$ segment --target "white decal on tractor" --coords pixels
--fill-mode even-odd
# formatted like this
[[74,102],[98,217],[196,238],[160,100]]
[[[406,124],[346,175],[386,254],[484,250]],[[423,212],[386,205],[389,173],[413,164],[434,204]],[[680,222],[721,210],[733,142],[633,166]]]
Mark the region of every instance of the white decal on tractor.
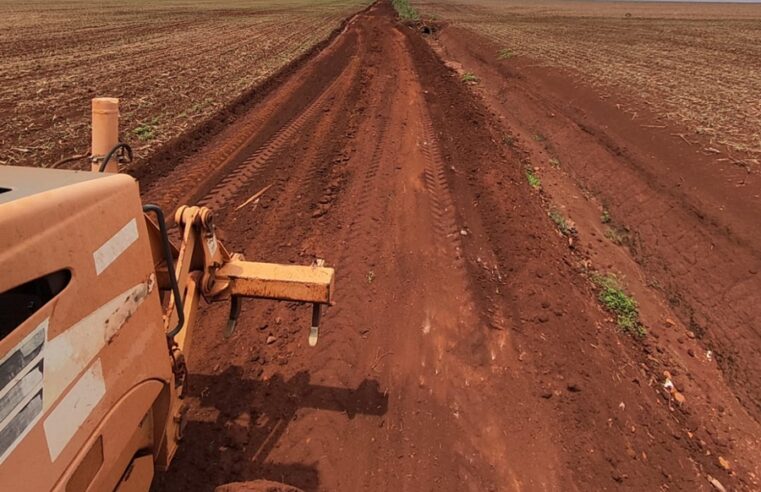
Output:
[[152,275],[147,281],[136,285],[120,294],[47,343],[45,351],[45,364],[46,370],[44,375],[45,409],[58,399],[63,391],[106,345],[138,308],[153,289],[156,280]]
[[138,233],[136,219],[133,219],[129,222],[94,252],[93,255],[95,266],[96,274],[99,275],[129,247],[133,243],[138,239]]
[[101,400],[106,390],[105,382],[103,377],[101,360],[97,359],[93,365],[80,378],[63,399],[46,418],[43,424],[51,460],[54,462],[77,431]]

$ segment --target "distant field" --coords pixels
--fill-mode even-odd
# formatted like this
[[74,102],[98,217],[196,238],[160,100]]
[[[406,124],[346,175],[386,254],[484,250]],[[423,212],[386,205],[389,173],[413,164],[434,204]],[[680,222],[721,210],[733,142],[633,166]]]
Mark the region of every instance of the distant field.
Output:
[[415,2],[415,6],[425,15],[431,15],[487,36],[512,54],[528,56],[547,64],[573,69],[584,78],[598,85],[618,88],[642,98],[657,112],[744,155],[737,158],[757,163],[761,152],[761,4],[612,3],[509,0],[437,0]]
[[95,95],[120,97],[124,138],[144,157],[176,135],[214,114],[217,110],[329,35],[342,19],[368,4],[370,0],[173,0],[157,2],[136,0],[32,1],[0,0],[0,164],[47,165],[69,153],[89,150],[89,99]]

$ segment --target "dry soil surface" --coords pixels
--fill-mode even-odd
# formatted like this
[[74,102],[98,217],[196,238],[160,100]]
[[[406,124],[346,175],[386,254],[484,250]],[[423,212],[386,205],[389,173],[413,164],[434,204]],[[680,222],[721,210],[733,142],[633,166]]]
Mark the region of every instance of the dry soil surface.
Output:
[[[326,311],[317,348],[306,346],[310,309],[287,303],[247,302],[233,338],[222,338],[227,306],[213,305],[203,313],[190,358],[190,417],[185,440],[170,470],[154,479],[154,490],[210,490],[223,483],[265,479],[312,490],[661,490],[758,489],[759,446],[758,331],[752,324],[759,260],[749,209],[723,222],[702,212],[697,200],[743,206],[706,167],[689,175],[637,166],[638,146],[630,150],[626,127],[616,132],[574,120],[589,114],[563,105],[563,80],[519,65],[495,66],[477,57],[480,38],[446,27],[434,40],[397,21],[389,4],[381,3],[351,19],[328,47],[292,69],[285,79],[192,157],[138,172],[145,199],[169,209],[186,202],[213,206],[223,241],[250,259],[308,264],[318,257],[337,269],[337,304]],[[664,293],[642,282],[627,284],[638,299],[650,334],[642,341],[622,333],[598,303],[590,272],[609,268],[634,279],[656,278],[662,287],[683,286],[677,306],[662,302]],[[576,190],[578,173],[603,190],[613,218],[632,225],[641,224],[641,248],[634,251],[604,241],[596,202]],[[549,150],[528,136],[536,125],[578,164],[564,172],[542,165],[543,192],[526,183],[525,170]],[[563,236],[546,214],[554,200],[578,197],[575,234]],[[457,63],[472,65],[484,82],[478,88],[462,83]],[[504,84],[516,93],[516,106],[500,106]],[[688,151],[669,140],[663,155]],[[238,208],[248,197],[267,187],[260,200]],[[680,398],[663,387],[667,370]],[[672,180],[664,183],[651,175],[659,170]],[[588,118],[608,115],[601,105]],[[717,354],[706,360],[709,344]]]

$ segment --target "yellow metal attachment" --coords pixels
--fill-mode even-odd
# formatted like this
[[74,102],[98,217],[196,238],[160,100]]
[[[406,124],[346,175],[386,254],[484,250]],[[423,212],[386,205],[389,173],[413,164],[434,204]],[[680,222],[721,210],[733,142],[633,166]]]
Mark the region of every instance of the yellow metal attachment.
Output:
[[331,267],[288,265],[231,260],[220,267],[216,272],[217,280],[229,280],[229,294],[235,296],[262,298],[323,304],[331,304],[335,273]]

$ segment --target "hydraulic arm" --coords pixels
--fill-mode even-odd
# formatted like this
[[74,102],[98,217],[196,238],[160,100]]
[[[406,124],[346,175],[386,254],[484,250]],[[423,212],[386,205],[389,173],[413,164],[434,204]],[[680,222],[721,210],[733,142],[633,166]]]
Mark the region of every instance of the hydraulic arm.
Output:
[[[230,301],[230,312],[223,336],[229,337],[233,334],[241,309],[243,299],[252,298],[279,300],[312,304],[312,320],[308,339],[309,347],[317,345],[322,306],[332,303],[335,274],[321,259],[308,266],[288,265],[246,261],[242,254],[230,253],[216,236],[212,210],[205,207],[180,206],[175,213],[174,222],[179,229],[180,243],[176,246],[171,240],[163,211],[157,205],[145,204],[143,208],[163,311],[163,320],[174,377],[171,402],[171,417],[157,458],[158,466],[167,467],[182,437],[187,407],[182,398],[186,390],[187,370],[185,362],[194,335],[196,314],[201,297],[207,302]],[[102,172],[118,171],[111,161],[117,155],[115,151],[125,147],[131,160],[131,151],[126,145],[114,140],[119,131],[102,129],[117,126],[118,108],[105,111],[102,100],[93,101],[93,149],[103,149],[100,156],[93,151],[92,167]],[[112,139],[104,145],[102,138]],[[116,104],[112,99],[105,102]]]

